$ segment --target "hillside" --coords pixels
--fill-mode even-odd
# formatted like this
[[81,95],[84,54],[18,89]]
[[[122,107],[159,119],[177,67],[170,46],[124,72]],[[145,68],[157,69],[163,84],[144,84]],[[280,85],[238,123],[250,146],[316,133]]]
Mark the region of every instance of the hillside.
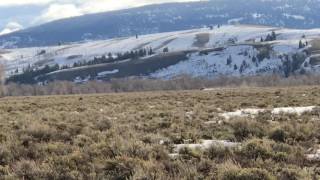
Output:
[[234,0],[210,0],[208,1],[181,3],[173,3],[153,5],[130,9],[88,15],[66,19],[59,20],[6,35],[0,37],[0,46],[9,47],[20,47],[41,46],[56,45],[61,42],[64,43],[75,42],[89,39],[94,40],[130,36],[137,34],[146,34],[168,32],[188,29],[220,24],[232,24],[236,23],[264,25],[291,28],[301,28],[305,29],[312,28],[318,28],[320,23],[320,14],[319,16],[320,5],[318,0],[310,0],[306,1],[296,0],[237,0],[236,4]]
[[[66,80],[105,79],[135,76],[168,79],[184,74],[188,74],[197,77],[201,76],[211,78],[223,75],[233,76],[269,74],[276,73],[285,76],[302,73],[316,73],[320,71],[319,46],[320,29],[303,30],[247,25],[229,25],[218,27],[195,29],[139,36],[93,41],[56,46],[14,49],[6,49],[1,51],[1,59],[6,65],[8,77],[23,73],[23,69],[29,68],[34,70],[43,68],[47,65],[52,66],[57,64],[61,67],[36,77],[38,81],[53,80]],[[133,58],[129,55],[133,52],[138,55]],[[110,58],[113,60],[108,62],[106,58]],[[145,52],[141,57],[139,52]],[[151,49],[152,53],[145,53]]]

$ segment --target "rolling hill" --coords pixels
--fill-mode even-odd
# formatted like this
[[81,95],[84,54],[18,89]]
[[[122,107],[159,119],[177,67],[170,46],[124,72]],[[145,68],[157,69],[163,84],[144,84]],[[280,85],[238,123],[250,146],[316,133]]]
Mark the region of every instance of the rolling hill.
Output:
[[[277,73],[286,76],[304,73],[316,73],[320,71],[319,45],[320,29],[303,30],[247,25],[228,25],[219,27],[194,29],[171,32],[111,39],[76,43],[67,45],[13,49],[5,49],[0,52],[1,59],[6,65],[8,77],[13,77],[18,75],[28,68],[36,71],[45,67],[59,65],[60,68],[40,74],[33,78],[37,81],[60,80],[80,81],[92,79],[104,79],[119,78],[135,76],[153,78],[169,79],[183,74],[212,78],[223,75],[230,76],[245,76],[269,74]],[[152,48],[153,53],[138,57],[117,59],[121,55],[140,51]],[[98,58],[112,57],[113,61],[94,63]]]

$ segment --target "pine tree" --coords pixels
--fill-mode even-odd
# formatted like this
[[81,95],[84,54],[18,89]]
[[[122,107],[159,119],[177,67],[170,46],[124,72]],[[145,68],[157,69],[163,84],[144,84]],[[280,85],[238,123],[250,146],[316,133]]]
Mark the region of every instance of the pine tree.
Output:
[[244,60],[241,65],[239,71],[241,73],[245,72],[244,71],[248,66],[247,62]]
[[148,52],[148,55],[153,55],[154,53],[152,48],[151,46]]
[[248,56],[249,54],[247,50],[244,51],[244,56]]
[[276,40],[276,35],[275,31],[272,31],[272,36],[271,34],[272,40],[272,41]]
[[284,60],[283,63],[284,73],[285,77],[289,77],[289,76],[292,71],[292,64],[290,60],[288,55],[286,55]]
[[257,62],[257,59],[254,55],[252,58],[252,62],[254,63]]
[[237,70],[238,68],[236,64],[234,64],[234,70]]
[[227,65],[230,65],[232,62],[232,56],[230,54],[229,57],[227,59]]
[[299,49],[301,49],[305,47],[305,45],[303,44],[301,40],[299,42]]
[[272,41],[272,36],[271,38],[270,34],[268,34],[265,40],[266,41]]
[[109,52],[108,54],[108,58],[111,59],[113,58],[112,55],[113,54]]
[[2,97],[6,95],[6,84],[5,86],[6,81],[5,68],[4,64],[0,64],[0,96]]

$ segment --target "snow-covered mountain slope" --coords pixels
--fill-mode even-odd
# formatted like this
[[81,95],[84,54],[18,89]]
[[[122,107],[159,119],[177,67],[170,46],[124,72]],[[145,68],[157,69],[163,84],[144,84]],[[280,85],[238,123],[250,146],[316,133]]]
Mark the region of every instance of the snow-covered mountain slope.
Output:
[[[181,52],[185,52],[186,58],[173,64],[172,63],[167,66],[160,66],[147,73],[135,74],[159,78],[171,78],[183,74],[189,74],[195,76],[199,76],[214,77],[220,75],[251,75],[271,73],[279,73],[287,75],[300,71],[309,72],[317,72],[320,68],[320,62],[318,58],[318,38],[320,38],[320,29],[303,30],[276,28],[263,26],[241,25],[229,25],[219,27],[196,29],[147,35],[136,37],[129,37],[86,42],[50,47],[20,48],[22,49],[5,49],[0,52],[0,58],[6,65],[8,76],[21,73],[22,69],[30,66],[34,68],[39,68],[49,65],[72,66],[75,62],[90,61],[97,57],[106,56],[110,53],[115,57],[118,53],[122,53],[139,50],[144,48],[148,49],[152,48],[155,54],[141,58],[145,64],[151,57],[157,57],[161,63],[161,56],[165,55],[170,56],[170,53]],[[103,74],[108,75],[120,74],[122,70],[109,67],[96,73],[96,76]],[[261,42],[261,40],[273,35],[277,38],[267,41]],[[128,59],[121,64],[135,61]],[[170,51],[166,53],[162,52],[167,48]],[[304,46],[299,48],[299,42]],[[115,72],[111,74],[103,72]],[[93,76],[91,71],[88,75]],[[125,72],[121,77],[126,76]],[[61,71],[71,71],[69,69]]]
[[320,5],[319,0],[204,0],[206,1],[195,2],[177,3],[159,4],[136,8],[89,15],[59,20],[2,36],[0,36],[0,46],[15,47],[22,47],[41,46],[56,45],[61,42],[67,43],[81,41],[87,39],[93,40],[128,36],[132,36],[136,34],[146,34],[166,32],[195,28],[199,28],[212,25],[233,23],[266,25],[273,26],[291,28],[315,28],[319,27],[320,21]]

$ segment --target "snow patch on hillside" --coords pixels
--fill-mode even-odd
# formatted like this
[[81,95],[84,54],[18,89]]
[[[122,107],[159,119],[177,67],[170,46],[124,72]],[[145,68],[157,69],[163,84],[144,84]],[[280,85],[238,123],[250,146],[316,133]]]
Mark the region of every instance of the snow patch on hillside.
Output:
[[296,20],[305,20],[305,17],[300,15],[294,15],[286,13],[284,13],[283,16],[285,16],[287,18],[292,18]]
[[[201,76],[212,77],[222,75],[231,75],[235,76],[244,75],[251,75],[267,73],[272,73],[278,70],[282,63],[279,55],[294,53],[299,51],[298,46],[300,40],[309,41],[320,37],[320,29],[302,30],[288,29],[249,25],[226,25],[219,27],[195,29],[190,30],[153,34],[134,37],[127,37],[105,40],[92,41],[49,47],[41,47],[14,49],[5,50],[0,53],[0,61],[6,64],[7,75],[10,75],[18,69],[19,73],[29,65],[40,68],[46,65],[53,65],[55,64],[71,66],[77,62],[89,61],[94,59],[94,57],[100,57],[109,53],[115,56],[118,53],[122,53],[141,49],[142,48],[153,48],[156,54],[162,53],[164,48],[168,48],[170,52],[179,51],[201,51],[206,49],[223,48],[221,51],[210,52],[207,54],[191,53],[188,60],[182,61],[177,64],[158,71],[151,74],[151,77],[162,78],[169,78],[183,74],[189,74],[195,76]],[[271,45],[273,51],[270,58],[257,63],[252,61],[252,57],[257,56],[258,51],[254,46],[255,43],[259,43],[261,38],[264,38],[274,30],[277,35],[277,40],[271,43]],[[202,46],[197,47],[193,45],[201,35],[209,36],[209,41]],[[230,55],[232,59],[232,63],[226,63]],[[245,61],[245,68],[240,68]]]
[[[275,57],[261,62],[257,65],[257,62],[253,62],[251,58],[257,55],[258,51],[251,46],[243,45],[238,46],[231,46],[220,52],[214,52],[207,55],[199,56],[199,53],[193,53],[188,60],[179,63],[151,74],[151,77],[168,79],[183,74],[187,74],[193,76],[213,77],[223,75],[235,76],[244,75],[254,75],[263,73],[267,73],[277,71],[282,62],[279,58]],[[231,64],[228,64],[227,59],[231,57]],[[249,53],[245,56],[244,53]],[[240,68],[243,66],[245,68]]]
[[110,71],[104,71],[97,74],[99,78],[100,77],[103,77],[107,75],[114,74],[118,73],[120,71],[117,69]]

